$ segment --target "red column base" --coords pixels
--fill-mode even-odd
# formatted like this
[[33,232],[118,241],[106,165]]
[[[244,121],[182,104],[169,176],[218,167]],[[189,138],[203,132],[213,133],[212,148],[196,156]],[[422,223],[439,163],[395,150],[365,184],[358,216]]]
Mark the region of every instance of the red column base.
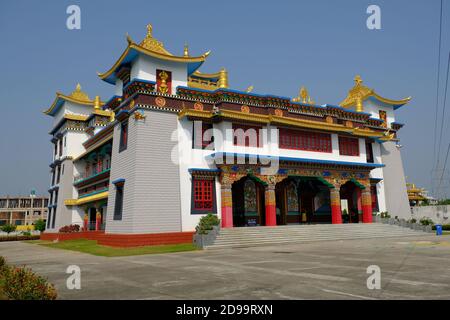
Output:
[[363,223],[372,223],[372,206],[370,205],[363,205]]
[[233,216],[232,207],[222,207],[221,214],[221,222],[222,228],[232,228],[233,226]]
[[266,222],[265,226],[275,226],[277,225],[276,220],[276,206],[274,205],[267,205],[265,206]]
[[332,224],[342,224],[342,216],[341,209],[339,205],[333,205],[331,206]]

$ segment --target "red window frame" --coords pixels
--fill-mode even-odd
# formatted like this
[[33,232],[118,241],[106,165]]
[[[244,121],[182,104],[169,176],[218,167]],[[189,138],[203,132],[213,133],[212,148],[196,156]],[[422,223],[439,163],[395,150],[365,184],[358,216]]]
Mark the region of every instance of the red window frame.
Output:
[[332,143],[330,134],[316,132],[304,131],[288,129],[281,128],[279,131],[279,148],[286,149],[301,150],[308,151],[321,152],[332,153]]
[[194,179],[193,195],[194,203],[193,209],[196,211],[213,211],[213,201],[214,197],[213,190],[213,186],[214,180],[198,179]]
[[340,155],[353,156],[358,156],[360,155],[359,144],[359,139],[357,138],[345,137],[339,136],[339,151]]
[[[260,131],[261,127],[257,126],[245,125],[238,124],[234,124],[232,125],[233,131],[233,143],[235,146],[250,147],[257,147],[257,148],[261,147],[260,138]],[[244,131],[244,135],[246,134],[247,130],[252,129],[256,130],[256,136],[257,142],[256,146],[254,145],[250,145],[250,141],[249,136],[245,136],[245,139],[244,144],[240,143],[239,138],[238,140],[236,135],[235,137],[235,131],[239,129],[241,129]]]

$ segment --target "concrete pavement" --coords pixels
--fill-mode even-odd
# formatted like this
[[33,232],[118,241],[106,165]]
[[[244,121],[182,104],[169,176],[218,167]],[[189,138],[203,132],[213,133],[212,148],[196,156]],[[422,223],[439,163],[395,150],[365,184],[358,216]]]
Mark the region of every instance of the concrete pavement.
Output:
[[[60,298],[65,299],[450,299],[450,236],[431,236],[315,242],[310,243],[234,249],[226,249],[166,254],[107,258],[20,242],[0,242],[0,255],[5,256],[9,264],[26,265],[45,277],[56,286]],[[81,290],[68,290],[66,286],[66,270],[69,265],[78,265],[81,269]],[[369,265],[378,265],[381,269],[381,290],[368,290],[366,282],[369,276],[366,272]]]

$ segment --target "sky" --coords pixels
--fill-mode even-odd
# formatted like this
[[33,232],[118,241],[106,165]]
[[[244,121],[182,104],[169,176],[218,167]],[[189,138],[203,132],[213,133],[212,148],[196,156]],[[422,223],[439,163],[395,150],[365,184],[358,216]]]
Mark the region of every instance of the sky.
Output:
[[[431,170],[433,166],[433,156],[439,29],[440,0],[412,0],[368,1],[361,0],[247,1],[195,1],[122,1],[63,1],[42,1],[0,0],[0,107],[2,120],[0,127],[0,195],[28,194],[32,188],[39,194],[46,194],[50,183],[49,166],[52,155],[50,130],[53,119],[41,113],[53,103],[57,91],[68,94],[73,91],[78,81],[91,98],[99,94],[106,102],[113,94],[113,87],[98,78],[97,73],[107,71],[125,49],[127,32],[137,43],[145,36],[147,23],[153,24],[153,36],[161,41],[171,53],[182,55],[184,43],[189,44],[190,55],[199,55],[210,49],[212,53],[199,71],[216,73],[222,66],[228,70],[230,89],[243,90],[253,84],[255,93],[294,97],[304,85],[317,104],[337,104],[343,100],[352,86],[354,75],[360,74],[365,84],[384,97],[396,99],[412,96],[411,102],[398,110],[396,120],[405,124],[399,134],[406,179],[431,190]],[[450,2],[444,0],[442,35],[440,102],[443,98],[448,53],[450,49]],[[74,4],[81,8],[81,30],[70,30],[66,27],[67,7]],[[379,5],[381,12],[381,30],[369,30],[366,25],[368,5]],[[444,158],[449,139],[450,107],[444,118],[441,158]]]

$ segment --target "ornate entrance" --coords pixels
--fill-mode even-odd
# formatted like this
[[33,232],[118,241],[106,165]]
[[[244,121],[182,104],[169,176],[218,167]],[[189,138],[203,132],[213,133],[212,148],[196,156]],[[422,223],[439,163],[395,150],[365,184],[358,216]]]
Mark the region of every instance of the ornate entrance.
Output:
[[266,222],[265,215],[265,205],[264,184],[257,179],[251,176],[246,176],[232,184],[233,214],[233,226],[237,227],[246,226],[264,226]]
[[350,167],[346,166],[342,168],[326,166],[314,168],[314,166],[303,168],[298,168],[295,163],[282,163],[281,168],[271,175],[261,175],[261,166],[255,165],[220,165],[222,227],[245,226],[257,225],[274,226],[278,224],[303,223],[330,223],[337,224],[342,223],[341,200],[341,185],[344,190],[342,194],[346,194],[346,182],[350,181],[358,186],[361,191],[361,199],[362,221],[369,224],[372,219],[372,213],[370,191],[369,172],[367,168]]

